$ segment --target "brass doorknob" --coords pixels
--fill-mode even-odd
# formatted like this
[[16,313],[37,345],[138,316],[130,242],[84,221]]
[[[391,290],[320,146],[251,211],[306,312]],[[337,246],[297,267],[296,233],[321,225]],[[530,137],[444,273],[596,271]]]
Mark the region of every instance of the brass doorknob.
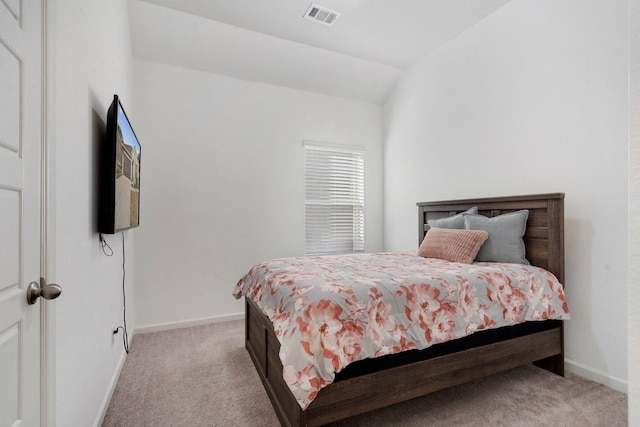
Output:
[[34,281],[30,283],[28,287],[26,296],[28,304],[30,305],[34,304],[39,297],[49,300],[57,298],[61,294],[62,290],[60,286],[56,284],[45,284],[46,282],[41,277],[42,287],[39,282]]

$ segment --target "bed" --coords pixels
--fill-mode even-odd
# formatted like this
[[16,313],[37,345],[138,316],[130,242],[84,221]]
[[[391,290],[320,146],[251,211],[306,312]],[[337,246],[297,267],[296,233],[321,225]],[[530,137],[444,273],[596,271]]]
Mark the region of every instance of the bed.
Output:
[[[521,324],[476,332],[466,337],[432,345],[425,349],[407,351],[356,361],[337,372],[333,382],[321,388],[304,410],[283,375],[283,366],[280,356],[281,345],[272,322],[249,296],[245,300],[246,311],[245,345],[280,421],[285,426],[318,426],[383,407],[522,365],[531,363],[559,375],[564,375],[563,320],[531,321]],[[428,221],[452,217],[475,207],[481,215],[492,218],[526,209],[528,213],[524,238],[527,258],[531,265],[543,268],[554,275],[560,283],[564,283],[564,193],[458,200],[418,203],[418,245],[422,242],[429,228]]]

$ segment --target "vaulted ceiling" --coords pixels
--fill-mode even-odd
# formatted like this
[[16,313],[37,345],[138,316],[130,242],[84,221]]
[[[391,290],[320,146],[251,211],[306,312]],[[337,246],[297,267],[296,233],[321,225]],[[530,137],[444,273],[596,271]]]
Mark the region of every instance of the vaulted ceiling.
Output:
[[382,104],[404,71],[445,43],[509,2],[511,0],[320,0],[314,3],[339,12],[340,16],[331,27],[303,18],[312,1],[296,0],[133,0],[130,4],[130,23],[134,56],[140,58],[233,77]]

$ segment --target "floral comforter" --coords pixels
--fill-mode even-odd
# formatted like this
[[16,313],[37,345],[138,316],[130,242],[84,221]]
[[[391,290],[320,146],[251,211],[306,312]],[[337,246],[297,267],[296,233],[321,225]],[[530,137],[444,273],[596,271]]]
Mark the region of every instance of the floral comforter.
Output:
[[413,349],[422,349],[438,343],[466,336],[478,331],[530,321],[550,319],[569,319],[569,312],[562,286],[550,272],[534,266],[502,263],[459,264],[437,259],[419,257],[413,253],[380,253],[276,259],[257,264],[238,282],[233,291],[235,298],[245,296],[253,300],[273,324],[276,335],[281,344],[280,355],[285,380],[302,408],[306,409],[320,390],[334,380],[335,374],[352,362]]

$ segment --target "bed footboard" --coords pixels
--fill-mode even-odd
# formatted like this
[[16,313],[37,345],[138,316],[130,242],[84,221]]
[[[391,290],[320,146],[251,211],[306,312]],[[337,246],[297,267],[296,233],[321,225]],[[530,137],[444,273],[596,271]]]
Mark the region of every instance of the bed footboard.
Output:
[[269,320],[250,299],[245,298],[246,303],[245,320],[245,346],[254,364],[280,422],[284,426],[306,426],[306,416],[293,396],[283,378],[283,368],[278,355],[280,346]]

